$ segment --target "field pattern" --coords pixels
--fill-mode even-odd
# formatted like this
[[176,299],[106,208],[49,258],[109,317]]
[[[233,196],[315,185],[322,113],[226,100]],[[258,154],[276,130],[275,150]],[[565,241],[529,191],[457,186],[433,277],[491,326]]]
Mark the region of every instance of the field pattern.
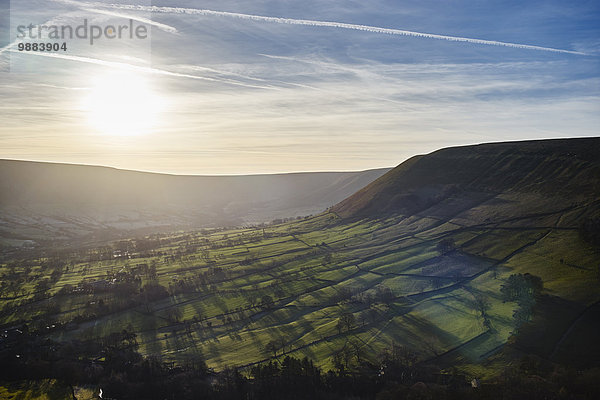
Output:
[[[420,359],[464,368],[474,373],[485,374],[485,360],[491,362],[518,327],[514,317],[517,303],[504,301],[499,290],[511,274],[528,273],[541,277],[546,294],[584,308],[598,300],[597,257],[579,237],[576,226],[569,226],[568,221],[582,211],[575,206],[541,214],[532,213],[515,218],[498,217],[491,221],[472,224],[465,223],[478,207],[485,208],[499,199],[489,199],[465,211],[457,211],[453,215],[425,212],[407,217],[400,215],[381,219],[343,220],[333,211],[284,223],[227,230],[218,229],[155,235],[106,244],[6,261],[2,266],[1,323],[7,335],[27,321],[27,329],[60,341],[100,338],[125,330],[136,333],[142,354],[178,364],[201,358],[217,371],[227,366],[245,367],[283,355],[307,356],[326,368],[363,359],[373,360],[394,342],[418,350]],[[555,332],[546,352],[560,355],[571,341],[562,337],[574,321],[567,317],[552,325]]]

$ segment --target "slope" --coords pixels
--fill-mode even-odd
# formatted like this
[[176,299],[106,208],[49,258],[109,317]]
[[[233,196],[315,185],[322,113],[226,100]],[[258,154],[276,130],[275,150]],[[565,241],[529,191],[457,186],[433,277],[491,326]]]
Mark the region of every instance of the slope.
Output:
[[353,216],[368,216],[395,213],[413,213],[421,211],[434,204],[450,197],[465,197],[509,193],[515,196],[520,194],[535,195],[545,198],[552,197],[562,202],[596,199],[600,196],[600,138],[585,138],[486,144],[443,149],[425,156],[417,156],[407,161],[334,207],[335,211],[346,217]]
[[[597,139],[523,143],[495,144],[444,150],[409,160],[328,212],[290,222],[259,227],[157,235],[115,242],[109,246],[85,247],[64,252],[24,251],[1,266],[0,273],[6,278],[0,292],[0,325],[9,331],[27,326],[30,332],[64,342],[102,337],[127,329],[137,334],[142,354],[180,363],[203,358],[211,367],[248,366],[285,355],[307,356],[328,369],[342,361],[351,367],[362,360],[377,362],[380,354],[395,343],[412,350],[421,364],[458,368],[472,377],[494,377],[514,359],[527,354],[578,367],[598,364],[600,348],[595,337],[600,289],[600,251],[582,235],[582,223],[595,215],[598,201]],[[543,287],[525,313],[517,300],[505,298],[501,290],[516,273],[539,277]]]
[[387,169],[358,172],[309,173],[242,176],[181,176],[128,171],[102,167],[4,160],[0,160],[0,208],[2,236],[38,240],[48,236],[68,238],[79,237],[100,231],[131,230],[138,228],[189,229],[211,226],[237,225],[317,213],[341,200],[385,173]]

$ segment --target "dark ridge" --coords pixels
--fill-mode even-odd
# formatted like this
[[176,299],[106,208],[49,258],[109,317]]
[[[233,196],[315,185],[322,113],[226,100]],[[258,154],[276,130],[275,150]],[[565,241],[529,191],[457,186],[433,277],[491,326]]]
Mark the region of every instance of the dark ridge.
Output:
[[441,149],[430,154],[411,158],[348,198],[334,206],[333,210],[345,217],[369,216],[393,213],[414,214],[450,197],[505,193],[520,194],[533,194],[545,197],[555,197],[574,202],[600,198],[600,138],[581,138],[497,143]]

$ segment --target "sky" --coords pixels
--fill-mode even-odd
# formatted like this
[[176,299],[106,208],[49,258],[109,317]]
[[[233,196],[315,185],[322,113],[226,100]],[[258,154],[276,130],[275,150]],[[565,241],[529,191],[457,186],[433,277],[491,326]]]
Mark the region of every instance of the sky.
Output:
[[[184,174],[245,174],[308,171],[343,171],[395,166],[411,156],[450,146],[513,140],[599,136],[600,116],[600,1],[383,1],[292,0],[143,1],[0,0],[0,158],[104,165],[128,169]],[[81,26],[84,21],[103,30],[121,25],[144,26],[148,32],[144,37],[82,39],[28,38],[17,38],[18,26]],[[66,42],[66,51],[18,51],[18,43]]]

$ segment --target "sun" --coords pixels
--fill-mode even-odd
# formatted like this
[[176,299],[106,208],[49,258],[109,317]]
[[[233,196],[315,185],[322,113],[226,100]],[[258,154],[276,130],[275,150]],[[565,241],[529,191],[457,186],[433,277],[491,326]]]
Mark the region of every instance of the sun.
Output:
[[90,127],[95,131],[105,135],[116,136],[136,136],[151,133],[156,127],[159,121],[159,116],[164,108],[164,99],[153,90],[149,81],[138,75],[128,72],[121,72],[99,76],[93,79],[92,86],[88,96],[84,100],[84,106]]

